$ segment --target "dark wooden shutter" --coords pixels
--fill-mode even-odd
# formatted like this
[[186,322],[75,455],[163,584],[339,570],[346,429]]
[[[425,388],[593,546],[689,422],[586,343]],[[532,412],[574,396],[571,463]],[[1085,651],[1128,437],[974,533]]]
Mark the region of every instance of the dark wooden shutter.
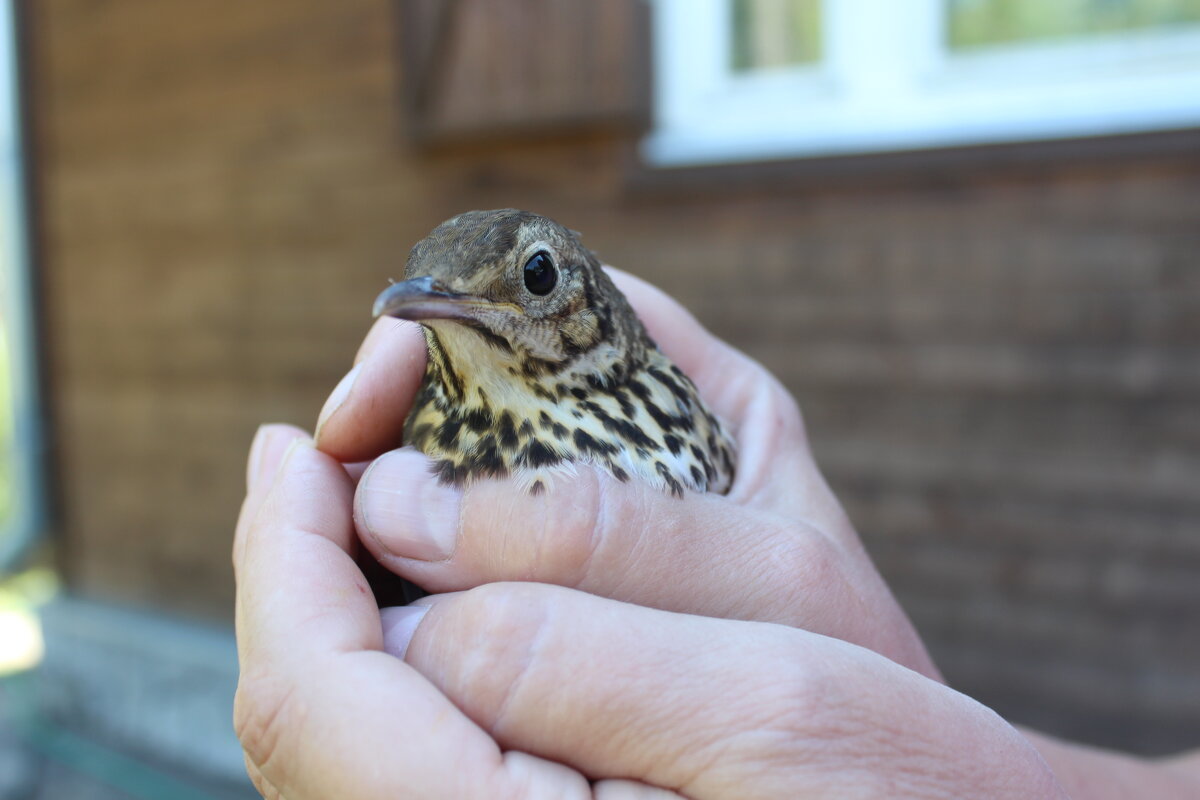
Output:
[[642,129],[648,117],[649,73],[649,13],[644,0],[399,0],[401,62],[407,125],[416,139],[429,143],[507,135],[560,133],[569,130]]

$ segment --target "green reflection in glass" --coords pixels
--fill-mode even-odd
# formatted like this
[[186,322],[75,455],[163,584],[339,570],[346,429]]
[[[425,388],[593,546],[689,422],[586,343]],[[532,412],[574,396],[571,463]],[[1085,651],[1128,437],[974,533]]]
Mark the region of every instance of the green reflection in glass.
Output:
[[742,72],[809,64],[819,61],[821,56],[821,0],[732,0],[732,35],[731,64],[734,71]]
[[947,37],[951,49],[967,49],[996,44],[1030,42],[1070,38],[1095,34],[1179,26],[1200,23],[1200,0],[945,0],[947,7]]

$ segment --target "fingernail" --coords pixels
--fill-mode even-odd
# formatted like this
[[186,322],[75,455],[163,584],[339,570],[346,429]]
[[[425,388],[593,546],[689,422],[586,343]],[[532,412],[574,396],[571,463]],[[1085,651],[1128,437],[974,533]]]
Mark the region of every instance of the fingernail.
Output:
[[422,618],[429,609],[429,606],[401,606],[381,609],[380,614],[382,625],[384,651],[397,657],[403,659],[409,644]]
[[261,425],[256,432],[248,458],[246,479],[248,491],[252,491],[265,480],[270,480],[282,462],[285,451],[290,443],[286,435],[287,430],[276,425]]
[[409,448],[385,453],[370,466],[360,482],[356,495],[356,512],[364,532],[375,540],[384,552],[399,557],[428,561],[444,560],[452,556],[457,540],[462,492],[454,488],[440,485],[431,471],[426,457]]
[[295,438],[290,441],[281,459],[279,460],[276,472],[281,473],[288,469],[290,462],[293,458],[296,452],[304,448],[312,448],[312,441],[304,438]]
[[360,362],[353,367],[337,384],[320,411],[316,428],[316,437],[319,438],[321,430],[330,417],[344,404],[362,367],[364,362]]

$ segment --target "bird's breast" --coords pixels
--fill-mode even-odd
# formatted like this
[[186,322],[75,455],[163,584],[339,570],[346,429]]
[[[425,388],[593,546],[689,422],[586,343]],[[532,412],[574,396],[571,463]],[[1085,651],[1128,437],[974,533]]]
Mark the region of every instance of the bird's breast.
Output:
[[578,463],[595,465],[621,481],[640,480],[681,496],[684,490],[726,492],[734,470],[734,445],[715,416],[704,406],[690,381],[660,353],[656,359],[616,381],[586,369],[532,378],[498,374],[491,364],[455,365],[456,385],[451,385],[444,367],[431,358],[425,381],[406,425],[406,441],[434,459],[436,471],[444,483],[463,484],[476,479],[513,475],[535,492],[547,487],[565,470]]

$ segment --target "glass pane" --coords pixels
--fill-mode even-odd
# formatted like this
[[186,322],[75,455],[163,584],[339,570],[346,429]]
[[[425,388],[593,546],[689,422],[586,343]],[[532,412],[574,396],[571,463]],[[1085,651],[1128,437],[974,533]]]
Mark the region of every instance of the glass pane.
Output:
[[1169,27],[1200,22],[1200,0],[946,0],[949,43],[952,49],[966,49],[994,44],[1061,39],[1100,33]]
[[812,63],[821,59],[821,0],[732,0],[732,68],[738,72],[784,67]]

